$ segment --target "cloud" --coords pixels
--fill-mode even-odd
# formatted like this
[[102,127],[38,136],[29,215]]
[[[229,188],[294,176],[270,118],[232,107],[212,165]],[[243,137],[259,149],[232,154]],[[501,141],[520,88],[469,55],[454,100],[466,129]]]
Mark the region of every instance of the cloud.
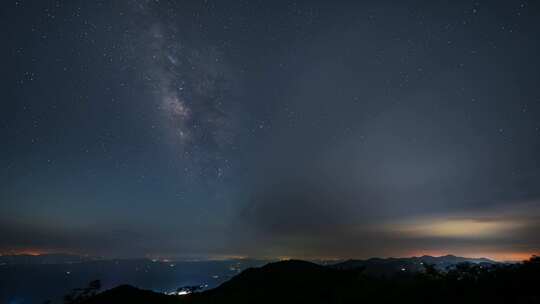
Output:
[[111,257],[133,257],[137,258],[156,253],[175,255],[188,254],[196,247],[196,240],[181,236],[177,233],[150,228],[142,229],[133,224],[110,224],[81,225],[62,223],[32,223],[20,221],[4,221],[0,225],[3,236],[0,240],[0,253],[7,252],[65,253],[84,254]]
[[405,223],[393,224],[390,229],[407,237],[425,237],[448,238],[459,238],[463,239],[472,238],[493,238],[500,237],[504,235],[510,235],[527,225],[522,220],[512,219],[479,219],[475,218],[467,219],[462,219],[443,218],[439,219],[412,219]]

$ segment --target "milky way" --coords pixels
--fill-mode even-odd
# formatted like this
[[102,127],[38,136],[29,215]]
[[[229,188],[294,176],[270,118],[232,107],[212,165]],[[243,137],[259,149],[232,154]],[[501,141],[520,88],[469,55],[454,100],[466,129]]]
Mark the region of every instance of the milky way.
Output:
[[[167,6],[152,2],[145,1],[135,6],[135,13],[142,19],[132,24],[132,35],[127,35],[127,44],[132,45],[132,59],[138,67],[140,75],[148,87],[153,91],[163,122],[162,126],[178,156],[189,162],[195,162],[204,167],[212,166],[217,175],[222,175],[225,165],[222,161],[222,153],[234,143],[234,120],[239,119],[231,91],[232,86],[236,81],[230,67],[225,62],[218,46],[211,42],[201,43],[200,38],[187,35],[176,11]],[[150,100],[149,106],[155,102]],[[196,170],[206,170],[200,167]]]
[[340,1],[109,1],[17,1],[2,4],[2,72],[0,175],[0,251],[58,252],[63,251],[122,257],[147,256],[196,257],[250,256],[339,257],[395,256],[430,253],[516,258],[540,251],[540,88],[540,6],[536,1]]

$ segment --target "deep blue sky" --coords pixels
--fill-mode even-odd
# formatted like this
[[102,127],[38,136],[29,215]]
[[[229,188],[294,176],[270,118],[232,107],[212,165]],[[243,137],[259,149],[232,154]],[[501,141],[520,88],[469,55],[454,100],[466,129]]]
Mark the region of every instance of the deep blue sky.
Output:
[[535,1],[234,1],[7,1],[1,5],[0,22],[2,27],[0,141],[0,252],[41,252],[62,251],[124,257],[139,256],[211,257],[229,256],[363,257],[447,252],[508,258],[540,251],[540,202],[540,6]]

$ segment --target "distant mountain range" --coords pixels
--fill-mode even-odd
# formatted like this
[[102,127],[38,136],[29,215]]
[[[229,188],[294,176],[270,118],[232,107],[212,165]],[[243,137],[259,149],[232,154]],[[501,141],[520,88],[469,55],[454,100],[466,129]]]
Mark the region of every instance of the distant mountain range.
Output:
[[[169,296],[125,285],[106,291],[82,303],[85,304],[106,304],[123,303],[138,304],[149,303],[158,304],[255,303],[319,303],[447,303],[540,303],[540,292],[537,287],[540,275],[540,258],[533,258],[528,262],[517,264],[498,264],[486,259],[469,259],[455,256],[435,257],[424,256],[400,259],[371,259],[364,261],[348,261],[329,266],[325,266],[305,261],[293,260],[271,263],[259,268],[249,268],[217,287],[213,289],[181,296]],[[386,277],[366,275],[365,270],[374,265],[412,265],[429,262],[439,265],[461,265],[444,272],[433,271],[411,272],[399,269],[395,276]]]
[[[340,268],[352,268],[373,265],[419,265],[422,263],[427,263],[436,265],[440,267],[444,267],[464,262],[477,263],[498,263],[494,261],[486,258],[470,258],[448,255],[437,257],[425,255],[420,257],[392,258],[371,258],[366,260],[352,259],[335,263],[325,260],[312,260],[315,264],[330,265]],[[27,254],[5,255],[0,255],[0,265],[13,264],[53,264],[76,263],[95,261],[107,261],[116,260],[129,261],[146,260],[144,259],[108,259],[97,257],[58,253],[59,254],[49,254],[31,255]],[[273,260],[267,260],[269,263]]]
[[[116,259],[112,260],[66,254],[48,254],[44,255],[0,255],[0,303],[40,303],[47,299],[54,299],[53,303],[61,301],[62,296],[74,288],[82,287],[92,280],[101,279],[102,288],[109,289],[122,284],[127,284],[154,291],[164,299],[161,295],[165,293],[173,293],[183,286],[203,286],[202,290],[210,293],[200,292],[196,294],[214,294],[220,290],[241,289],[246,287],[233,287],[248,285],[252,282],[266,282],[266,280],[286,280],[298,276],[299,281],[304,282],[303,277],[318,277],[327,284],[326,277],[333,277],[332,273],[338,272],[341,279],[344,273],[360,273],[372,276],[381,276],[410,275],[424,271],[424,265],[429,264],[441,270],[451,269],[457,264],[466,262],[484,265],[497,263],[488,259],[473,259],[450,255],[439,257],[428,256],[405,258],[373,258],[365,260],[350,260],[338,262],[323,261],[319,260],[315,263],[295,261],[267,264],[271,261],[257,260],[187,261],[155,261],[147,259]],[[123,287],[119,292],[138,293],[132,288]],[[277,273],[286,273],[287,278],[272,277]],[[273,284],[264,283],[264,289]],[[299,287],[300,282],[290,282]],[[269,264],[260,268],[249,268],[258,267]]]
[[362,268],[365,273],[372,275],[390,275],[402,272],[418,272],[424,270],[424,265],[427,264],[435,266],[438,270],[447,270],[447,268],[451,268],[460,263],[489,264],[496,264],[498,262],[485,258],[470,258],[448,255],[437,257],[425,255],[420,257],[394,258],[373,258],[365,260],[349,260],[331,265],[330,267],[341,269],[351,269]]

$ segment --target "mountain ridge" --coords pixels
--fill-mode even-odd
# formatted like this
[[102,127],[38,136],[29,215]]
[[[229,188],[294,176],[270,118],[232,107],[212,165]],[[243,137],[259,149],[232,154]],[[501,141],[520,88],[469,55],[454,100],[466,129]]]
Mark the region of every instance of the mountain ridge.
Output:
[[361,268],[343,268],[321,265],[306,261],[290,260],[270,263],[260,267],[246,269],[228,281],[213,289],[181,296],[169,296],[128,286],[122,286],[106,291],[84,303],[88,304],[139,303],[169,304],[244,303],[351,303],[365,302],[390,303],[534,303],[540,299],[540,293],[536,287],[540,280],[540,258],[533,256],[530,260],[517,264],[492,264],[488,267],[482,264],[466,263],[445,272],[440,272],[428,266],[425,271],[387,277],[370,276]]

